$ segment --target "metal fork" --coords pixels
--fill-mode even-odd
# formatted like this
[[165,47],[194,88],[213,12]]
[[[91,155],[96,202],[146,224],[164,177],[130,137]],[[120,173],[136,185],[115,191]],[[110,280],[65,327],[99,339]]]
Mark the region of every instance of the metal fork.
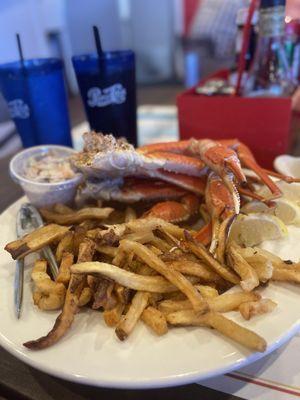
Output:
[[[27,234],[31,232],[35,229],[43,225],[43,221],[39,213],[35,207],[29,203],[22,205],[17,215],[16,225],[16,229],[17,237],[20,238]],[[24,275],[24,259],[19,259],[21,260],[17,260],[16,265],[14,281],[14,298],[15,314],[19,320],[21,313],[23,297]],[[58,271],[58,267],[54,256],[52,251],[48,245],[41,250],[41,252],[44,258],[48,261],[53,278],[55,279],[57,275]]]

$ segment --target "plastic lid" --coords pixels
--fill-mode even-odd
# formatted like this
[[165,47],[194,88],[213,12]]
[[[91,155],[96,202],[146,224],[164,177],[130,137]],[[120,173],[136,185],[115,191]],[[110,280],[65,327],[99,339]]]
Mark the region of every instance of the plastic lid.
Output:
[[285,6],[286,4],[286,0],[261,0],[260,4],[260,8],[270,8],[278,6]]

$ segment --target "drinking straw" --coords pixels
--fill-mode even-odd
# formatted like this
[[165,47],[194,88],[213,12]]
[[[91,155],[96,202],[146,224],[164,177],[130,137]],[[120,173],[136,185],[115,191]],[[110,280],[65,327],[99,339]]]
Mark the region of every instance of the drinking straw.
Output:
[[238,68],[237,81],[235,91],[235,96],[240,96],[242,77],[244,70],[245,72],[246,61],[245,57],[249,44],[251,29],[251,24],[253,16],[254,13],[257,7],[258,0],[251,0],[247,17],[246,23],[244,27],[243,33],[243,37],[242,48],[239,58],[238,64]]
[[98,27],[97,26],[93,26],[93,31],[95,43],[97,52],[97,53],[100,60],[101,55],[102,57],[103,51],[100,36]]

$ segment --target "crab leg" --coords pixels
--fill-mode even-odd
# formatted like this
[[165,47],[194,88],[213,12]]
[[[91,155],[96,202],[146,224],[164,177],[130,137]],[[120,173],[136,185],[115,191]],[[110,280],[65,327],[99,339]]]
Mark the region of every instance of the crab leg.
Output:
[[194,194],[188,194],[182,198],[181,202],[171,201],[160,202],[155,205],[148,211],[142,217],[153,217],[160,218],[169,222],[176,223],[188,220],[192,215],[196,214],[199,210],[199,200]]
[[235,193],[231,194],[227,187],[219,176],[213,172],[211,172],[208,178],[205,194],[205,200],[207,208],[211,217],[212,227],[212,239],[210,248],[210,252],[213,254],[215,253],[219,243],[219,241],[224,241],[220,234],[220,230],[221,222],[228,218],[233,216],[239,213],[239,208],[240,202],[239,195]]
[[291,176],[286,176],[271,170],[263,169],[263,171],[269,175],[275,177],[288,183],[298,183],[300,182],[300,178],[295,178]]
[[236,151],[243,165],[248,168],[255,172],[261,179],[266,186],[271,190],[272,196],[267,200],[275,199],[281,196],[282,194],[281,190],[277,186],[269,176],[264,169],[259,166],[256,161],[252,153],[248,147],[244,144],[236,140],[221,140],[220,142],[225,145],[230,147]]

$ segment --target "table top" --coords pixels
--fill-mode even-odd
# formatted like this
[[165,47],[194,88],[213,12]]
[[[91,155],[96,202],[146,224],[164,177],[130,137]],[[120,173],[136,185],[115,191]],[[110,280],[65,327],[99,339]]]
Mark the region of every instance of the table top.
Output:
[[[41,372],[25,364],[17,359],[0,347],[0,400],[13,399],[47,400],[54,399],[74,400],[95,399],[104,399],[108,398],[112,400],[122,399],[123,400],[135,400],[143,397],[144,400],[153,399],[175,400],[184,398],[187,399],[220,400],[237,400],[240,398],[226,394],[195,384],[171,388],[147,390],[120,390],[104,388],[97,388],[89,386],[72,383],[56,378]],[[8,173],[8,167],[9,159],[2,159],[0,162],[0,213],[23,194],[21,189],[15,184],[11,180]]]

